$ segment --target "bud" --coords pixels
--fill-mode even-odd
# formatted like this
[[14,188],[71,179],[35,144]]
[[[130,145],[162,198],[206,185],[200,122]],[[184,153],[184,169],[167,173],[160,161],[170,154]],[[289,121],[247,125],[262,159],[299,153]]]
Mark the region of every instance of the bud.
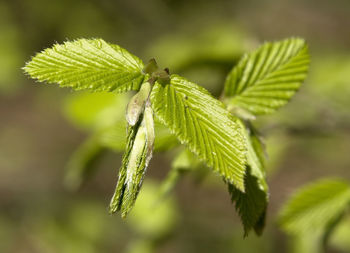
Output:
[[126,115],[126,119],[129,125],[133,126],[137,123],[142,112],[143,112],[145,103],[148,98],[149,95],[151,90],[151,86],[149,82],[144,82],[146,83],[143,83],[138,93],[133,96],[129,102],[127,106]]
[[152,59],[150,59],[148,63],[146,65],[143,70],[143,73],[147,74],[151,74],[150,75],[154,72],[158,70],[158,66],[156,61],[153,57]]

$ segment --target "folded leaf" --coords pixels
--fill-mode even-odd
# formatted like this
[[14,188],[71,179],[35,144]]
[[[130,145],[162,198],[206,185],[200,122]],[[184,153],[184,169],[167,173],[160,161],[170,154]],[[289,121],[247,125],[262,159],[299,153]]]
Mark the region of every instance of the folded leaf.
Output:
[[304,40],[297,38],[293,38],[273,43],[266,43],[254,52],[244,56],[237,65],[231,71],[226,79],[224,91],[224,99],[226,104],[233,108],[238,107],[245,109],[255,115],[268,114],[285,105],[299,88],[306,77],[309,65],[309,58],[307,45]]
[[76,90],[88,89],[94,91],[111,91],[115,90],[121,92],[131,90],[138,90],[144,78],[144,74],[142,73],[143,65],[141,60],[124,49],[116,45],[109,44],[101,39],[81,39],[72,42],[68,41],[63,44],[58,44],[37,54],[24,68],[25,72],[39,81],[46,81],[49,83],[56,83],[63,87],[70,87]]
[[210,167],[221,174],[228,182],[233,183],[239,190],[244,191],[244,180],[246,157],[246,145],[240,124],[237,121],[224,107],[222,103],[211,96],[207,90],[177,75],[172,75],[170,84],[164,85],[156,83],[151,93],[151,102],[156,115],[182,143],[186,144],[188,148]]
[[117,211],[121,211],[121,216],[124,217],[128,214],[134,205],[137,197],[142,185],[143,179],[152,155],[154,140],[154,133],[153,116],[152,109],[147,104],[143,114],[143,120],[134,126],[129,125],[128,130],[127,147],[124,155],[115,192],[110,203],[110,212],[113,213]]

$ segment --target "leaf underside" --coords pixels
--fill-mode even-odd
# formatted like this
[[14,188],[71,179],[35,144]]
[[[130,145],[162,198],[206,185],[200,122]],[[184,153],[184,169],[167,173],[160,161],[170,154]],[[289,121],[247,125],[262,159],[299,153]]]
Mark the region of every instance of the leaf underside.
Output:
[[58,44],[39,53],[28,62],[24,68],[25,72],[39,81],[46,81],[49,83],[56,83],[63,87],[70,87],[76,90],[87,89],[93,91],[113,91],[122,92],[130,90],[138,90],[144,78],[144,74],[142,73],[143,65],[142,61],[138,58],[119,46],[107,43],[101,39],[81,39],[74,41],[68,41],[63,44]]
[[268,194],[268,186],[266,181],[265,158],[265,150],[264,145],[258,134],[252,126],[248,127],[244,126],[245,134],[247,142],[247,163],[251,169],[250,173],[258,179],[258,183],[260,188]]
[[261,235],[262,232],[265,225],[265,220],[267,204],[267,193],[261,187],[256,177],[252,175],[249,167],[248,167],[246,176],[245,181],[245,194],[237,190],[232,184],[228,184],[228,189],[231,196],[232,202],[235,202],[235,205],[240,217],[243,224],[244,230],[244,236],[247,236],[250,230],[253,229],[255,230],[256,234]]
[[237,121],[224,107],[222,103],[211,96],[207,90],[177,75],[172,75],[170,83],[163,86],[156,82],[151,94],[151,102],[156,115],[182,143],[187,145],[189,149],[210,167],[221,174],[227,181],[233,184],[242,191],[244,191],[244,180],[246,157],[246,146],[245,141],[240,124]]
[[261,235],[264,228],[268,202],[269,198],[268,187],[266,180],[264,152],[263,144],[252,126],[248,127],[241,122],[247,142],[247,168],[245,180],[245,186],[246,192],[244,193],[237,190],[232,184],[228,184],[228,189],[231,196],[231,200],[235,203],[236,208],[240,216],[244,229],[244,236],[247,236],[250,230],[254,229],[257,235]]
[[255,115],[268,114],[273,112],[287,103],[299,88],[306,77],[309,65],[309,59],[308,48],[304,40],[297,38],[291,38],[279,42],[271,43],[266,43],[254,52],[245,55],[238,64],[231,71],[226,79],[224,91],[225,102],[232,107],[240,107],[250,112]]

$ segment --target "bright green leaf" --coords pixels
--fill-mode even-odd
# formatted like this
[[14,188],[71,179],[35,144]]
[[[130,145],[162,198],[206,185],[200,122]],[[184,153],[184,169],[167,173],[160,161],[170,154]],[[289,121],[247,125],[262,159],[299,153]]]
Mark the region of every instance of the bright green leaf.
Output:
[[49,83],[56,83],[63,87],[70,87],[76,90],[88,89],[94,91],[111,91],[115,90],[121,92],[131,90],[138,90],[144,78],[144,74],[142,73],[143,65],[141,60],[124,49],[116,45],[109,44],[101,39],[81,39],[72,42],[68,41],[63,44],[58,44],[37,54],[24,68],[25,72],[39,81],[46,81]]
[[156,83],[151,93],[151,102],[156,115],[170,130],[183,143],[204,162],[215,171],[220,173],[227,181],[233,183],[239,190],[244,191],[244,180],[246,157],[246,145],[240,124],[237,121],[224,107],[222,103],[211,96],[207,90],[177,75],[172,75],[170,84],[164,85]]
[[325,179],[303,187],[297,191],[291,199],[286,203],[281,212],[280,217],[280,223],[285,231],[291,234],[309,233],[320,234],[324,233],[328,226],[338,218],[350,204],[350,186],[348,182],[341,180],[337,180]]
[[226,79],[224,91],[225,101],[231,108],[240,107],[250,112],[255,115],[268,114],[273,112],[287,103],[299,88],[306,77],[309,65],[309,59],[308,48],[304,40],[297,38],[291,38],[279,42],[271,43],[266,43],[254,52],[245,55],[235,67],[231,71]]

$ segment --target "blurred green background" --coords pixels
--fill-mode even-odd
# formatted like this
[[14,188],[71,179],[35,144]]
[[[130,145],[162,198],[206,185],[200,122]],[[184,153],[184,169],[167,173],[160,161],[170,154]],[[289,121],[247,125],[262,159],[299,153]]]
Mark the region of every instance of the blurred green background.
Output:
[[[117,1],[107,0],[49,0],[2,0],[0,4],[0,252],[191,252],[288,252],[288,239],[279,229],[276,223],[276,215],[282,204],[296,187],[320,177],[335,176],[350,179],[350,17],[350,2],[346,0],[275,0],[236,1],[222,0],[213,1],[199,0],[190,1],[180,0]],[[265,137],[269,159],[267,165],[271,196],[266,230],[262,237],[250,236],[244,240],[242,228],[225,187],[215,175],[205,177],[190,175],[179,182],[172,195],[156,207],[152,206],[159,184],[169,170],[171,153],[157,153],[151,163],[145,184],[135,209],[127,220],[108,214],[107,207],[116,183],[117,170],[120,164],[121,153],[107,152],[98,164],[98,171],[76,191],[68,191],[63,184],[66,164],[70,156],[89,133],[76,127],[65,111],[67,101],[73,92],[56,86],[39,84],[27,78],[21,69],[31,56],[56,42],[60,43],[68,39],[100,37],[109,42],[119,44],[145,61],[155,56],[161,67],[166,67],[207,88],[215,95],[219,95],[226,75],[242,54],[255,48],[263,42],[299,35],[308,41],[312,60],[309,76],[300,91],[287,106],[274,115],[260,118],[257,123]],[[328,252],[350,252],[349,239],[335,238]]]

